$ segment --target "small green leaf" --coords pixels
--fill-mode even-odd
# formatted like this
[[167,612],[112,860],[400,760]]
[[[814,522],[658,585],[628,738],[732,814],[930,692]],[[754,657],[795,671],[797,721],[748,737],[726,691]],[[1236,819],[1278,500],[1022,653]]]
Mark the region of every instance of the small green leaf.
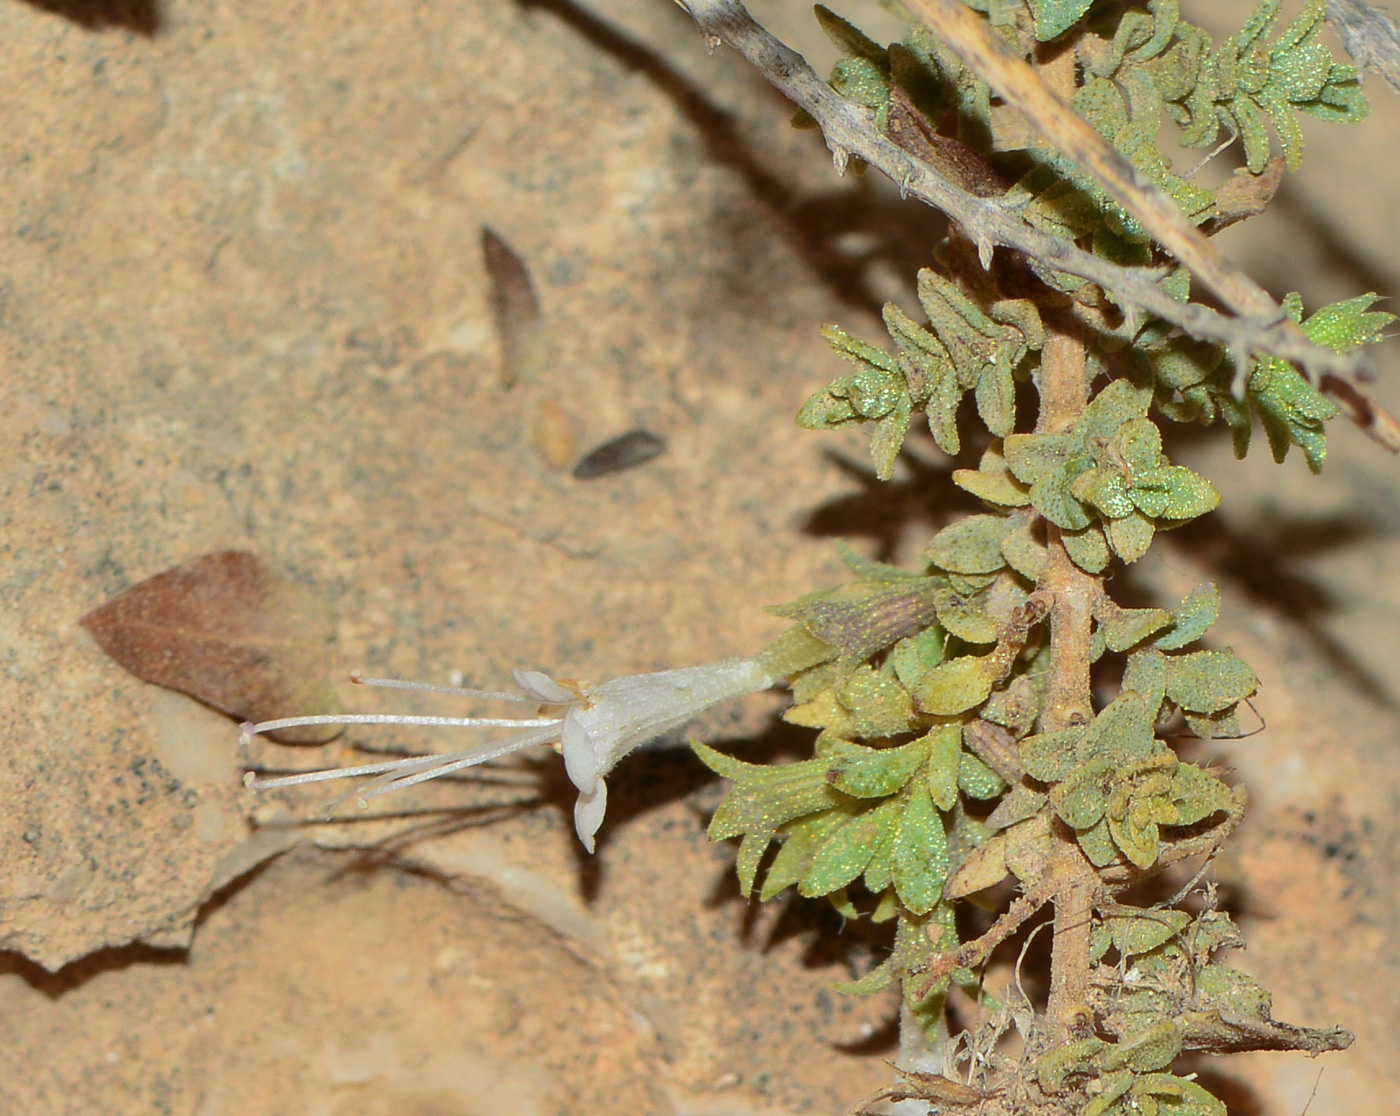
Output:
[[1003,443],[1004,458],[1009,469],[1018,480],[1029,485],[1058,471],[1076,448],[1077,442],[1070,434],[1021,434],[1008,436]]
[[1002,353],[1002,358],[987,367],[978,380],[975,390],[975,398],[979,416],[988,430],[1000,438],[1012,433],[1015,423],[1015,385],[1010,366]]
[[949,869],[946,832],[941,818],[934,806],[925,786],[916,783],[911,786],[908,803],[903,810],[894,847],[894,882],[901,901],[908,910],[915,914],[925,914],[938,904]]
[[1159,833],[1157,824],[1137,825],[1131,818],[1117,819],[1110,813],[1107,818],[1110,834],[1115,844],[1132,863],[1143,870],[1150,868],[1156,863],[1159,849]]
[[989,503],[1006,507],[1023,507],[1029,503],[1028,488],[1016,479],[1007,466],[999,445],[994,444],[983,454],[977,470],[961,469],[953,471],[953,480],[958,486]]
[[911,687],[941,661],[944,642],[944,632],[935,625],[918,634],[899,641],[891,651],[890,660],[899,682],[907,688]]
[[952,635],[970,644],[988,644],[997,642],[1001,626],[1000,622],[990,615],[977,598],[969,599],[949,589],[941,591],[936,597],[939,623]]
[[1220,503],[1219,493],[1209,481],[1190,470],[1180,466],[1164,466],[1159,468],[1143,470],[1135,473],[1129,495],[1132,501],[1145,516],[1175,520],[1185,520],[1197,517],[1215,509]]
[[1117,860],[1117,852],[1109,831],[1107,818],[1102,818],[1093,827],[1076,833],[1077,840],[1086,857],[1094,866],[1103,868]]
[[890,960],[887,959],[869,973],[855,981],[833,981],[832,988],[839,993],[849,995],[868,995],[880,992],[887,988],[893,983],[894,977]]
[[979,758],[967,752],[963,752],[960,758],[958,774],[958,784],[961,790],[970,797],[979,800],[987,800],[997,797],[1006,789],[1006,782]]
[[1311,340],[1339,352],[1348,352],[1363,345],[1375,343],[1383,339],[1383,330],[1395,320],[1396,316],[1387,312],[1368,310],[1381,297],[1373,292],[1323,307],[1302,323],[1302,327]]
[[1223,782],[1194,765],[1181,762],[1174,773],[1170,793],[1176,816],[1175,825],[1192,825],[1216,813],[1230,808],[1234,800],[1231,791]]
[[925,737],[900,747],[877,749],[852,746],[859,749],[844,754],[830,769],[827,776],[829,782],[842,793],[858,798],[874,798],[887,797],[902,789],[929,755],[929,739]]
[[1102,1039],[1092,1037],[1054,1046],[1039,1057],[1035,1065],[1037,1077],[1042,1088],[1049,1093],[1059,1093],[1064,1089],[1067,1079],[1074,1074],[1087,1074],[1092,1072],[1094,1058],[1108,1045]]
[[936,667],[917,683],[912,693],[919,708],[936,716],[953,716],[970,710],[981,704],[990,696],[996,675],[996,667],[980,656],[961,656]]
[[1154,909],[1131,915],[1113,915],[1105,918],[1105,924],[1111,935],[1113,944],[1122,956],[1129,957],[1146,953],[1171,940],[1191,923],[1190,915],[1183,911],[1171,909]]
[[1155,740],[1154,725],[1154,712],[1141,694],[1132,690],[1124,690],[1098,714],[1086,729],[1079,747],[1080,761],[1097,760],[1108,764],[1119,765],[1146,758],[1152,751]]
[[1109,521],[1106,528],[1107,541],[1116,554],[1126,563],[1134,562],[1147,553],[1155,531],[1155,527],[1150,519],[1135,512],[1124,518]]
[[1046,546],[1036,539],[1028,522],[1022,522],[1011,529],[1003,538],[1001,544],[1002,553],[1011,568],[1031,582],[1037,582],[1043,573],[1048,556]]
[[957,521],[937,533],[925,552],[925,558],[940,569],[963,574],[982,574],[993,573],[1005,567],[1006,560],[1001,550],[1001,543],[1009,528],[1007,517],[994,515],[975,515]]
[[877,834],[871,859],[865,870],[863,881],[868,891],[874,894],[883,894],[890,888],[893,878],[893,848],[898,826],[889,824]]
[[1121,686],[1122,690],[1131,690],[1143,697],[1151,717],[1155,721],[1165,696],[1167,667],[1166,656],[1154,650],[1136,652],[1129,656]]
[[[785,838],[766,876],[759,898],[766,902],[788,887],[797,884],[809,869],[817,851],[828,837],[850,817],[846,810],[835,809],[805,818],[790,825]],[[745,881],[744,894],[752,893],[753,875],[740,870],[741,882]]]
[[1075,767],[1077,748],[1085,733],[1084,727],[1073,727],[1027,737],[1021,744],[1021,758],[1028,775],[1032,778],[1045,783],[1057,782],[1066,778]]
[[1030,0],[1030,5],[1034,18],[1035,32],[1038,40],[1043,42],[1053,39],[1070,28],[1089,10],[1095,0]]
[[1081,502],[1093,505],[1105,518],[1121,518],[1132,513],[1135,504],[1122,473],[1112,468],[1094,467],[1079,475],[1074,482],[1071,489],[1072,495]]
[[1049,799],[1056,813],[1068,824],[1078,830],[1091,829],[1104,816],[1107,801],[1099,785],[1103,775],[1102,769],[1085,766],[1074,772],[1063,782],[1057,784],[1051,789]]
[[1248,666],[1230,651],[1203,651],[1168,657],[1167,662],[1166,696],[1184,710],[1197,713],[1218,713],[1253,694],[1258,686],[1258,679]]
[[929,744],[928,765],[928,792],[933,803],[943,812],[951,812],[957,801],[958,794],[960,763],[962,755],[962,722],[954,722],[936,729],[924,738]]
[[891,673],[862,664],[838,687],[837,696],[840,704],[851,713],[852,734],[867,738],[878,738],[894,736],[909,730],[914,711],[908,692]]
[[882,830],[895,824],[903,808],[902,802],[898,798],[890,799],[870,810],[852,817],[833,831],[821,844],[799,884],[799,893],[808,898],[827,895],[845,887],[863,873],[873,856]]
[[1088,526],[1092,520],[1083,506],[1073,495],[1073,484],[1077,477],[1089,467],[1085,459],[1075,459],[1054,472],[1033,483],[1030,490],[1031,505],[1043,516],[1052,523],[1066,531],[1078,531]]
[[1161,609],[1148,608],[1144,609],[1116,609],[1110,619],[1106,618],[1102,628],[1107,648],[1115,652],[1124,652],[1161,630],[1172,622],[1172,614]]
[[1219,591],[1213,583],[1207,582],[1188,594],[1173,612],[1174,627],[1171,631],[1154,641],[1154,646],[1162,650],[1176,650],[1186,646],[1200,638],[1214,623],[1218,617],[1221,600]]
[[1162,1116],[1227,1116],[1226,1105],[1196,1082],[1167,1074],[1153,1073],[1139,1076],[1133,1084],[1134,1093],[1140,1097],[1171,1098],[1162,1102],[1159,1111]]
[[1182,1028],[1175,1020],[1163,1020],[1158,1023],[1123,1035],[1115,1045],[1105,1052],[1100,1064],[1108,1071],[1125,1067],[1137,1073],[1144,1073],[1164,1069],[1181,1053],[1183,1042]]
[[1084,571],[1095,575],[1103,572],[1108,566],[1111,556],[1103,531],[1098,525],[1091,525],[1077,532],[1062,532],[1061,540],[1070,559]]

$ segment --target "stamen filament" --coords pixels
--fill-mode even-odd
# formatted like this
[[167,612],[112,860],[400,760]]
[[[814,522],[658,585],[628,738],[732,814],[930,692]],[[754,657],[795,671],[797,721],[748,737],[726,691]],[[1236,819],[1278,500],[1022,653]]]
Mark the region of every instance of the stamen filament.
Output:
[[244,732],[249,737],[294,727],[319,725],[391,724],[446,727],[485,727],[530,728],[563,725],[562,718],[503,719],[499,718],[461,718],[391,714],[328,714],[277,719],[246,726]]
[[489,691],[407,680],[371,677],[365,677],[358,674],[351,674],[351,681],[356,684],[380,688],[409,690],[476,698],[487,700],[499,700],[517,703],[529,703],[532,699],[519,694],[497,691]]

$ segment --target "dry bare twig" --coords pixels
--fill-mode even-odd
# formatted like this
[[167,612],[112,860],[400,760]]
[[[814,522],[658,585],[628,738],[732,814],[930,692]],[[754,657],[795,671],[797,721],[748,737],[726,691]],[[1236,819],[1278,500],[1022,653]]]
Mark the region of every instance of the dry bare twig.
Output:
[[1313,343],[1266,292],[1227,261],[1180,214],[1168,198],[1138,184],[1126,162],[1091,127],[1060,101],[1031,68],[1003,47],[959,0],[913,0],[912,6],[955,53],[999,94],[1015,105],[1191,269],[1239,316],[1228,316],[1200,304],[1178,302],[1156,284],[1157,270],[1120,267],[1027,224],[998,197],[979,197],[960,188],[932,166],[878,132],[870,111],[839,96],[801,57],[754,20],[738,0],[676,0],[695,20],[712,48],[722,43],[736,50],[819,125],[840,172],[853,155],[887,175],[905,193],[941,210],[964,229],[987,266],[996,245],[1016,250],[1054,270],[1076,275],[1098,285],[1130,313],[1139,311],[1164,319],[1196,338],[1225,345],[1240,359],[1264,351],[1294,362],[1367,433],[1392,451],[1400,451],[1400,423],[1372,402],[1358,384],[1369,378],[1369,364],[1359,352],[1340,354]]

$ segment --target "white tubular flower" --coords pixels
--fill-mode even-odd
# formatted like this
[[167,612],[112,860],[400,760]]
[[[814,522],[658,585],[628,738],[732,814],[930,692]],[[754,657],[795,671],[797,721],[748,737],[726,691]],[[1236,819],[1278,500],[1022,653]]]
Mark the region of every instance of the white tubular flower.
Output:
[[538,671],[515,670],[514,678],[524,696],[385,679],[359,679],[366,685],[444,693],[493,700],[539,703],[539,718],[457,718],[384,714],[293,717],[243,726],[244,737],[310,724],[401,724],[458,727],[497,727],[518,730],[503,738],[466,750],[265,779],[249,772],[244,781],[250,788],[265,789],[362,776],[378,776],[357,792],[362,806],[369,798],[445,775],[529,747],[556,742],[562,751],[568,776],[581,793],[575,808],[576,832],[590,854],[607,805],[604,778],[621,758],[637,747],[660,738],[721,701],[769,688],[775,681],[757,661],[735,659],[695,667],[622,677],[588,689],[573,689]]

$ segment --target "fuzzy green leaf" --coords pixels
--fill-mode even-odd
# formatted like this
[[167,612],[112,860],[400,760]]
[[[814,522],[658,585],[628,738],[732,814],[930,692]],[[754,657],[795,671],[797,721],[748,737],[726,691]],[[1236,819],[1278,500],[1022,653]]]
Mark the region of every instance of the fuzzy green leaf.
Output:
[[981,657],[961,656],[936,667],[915,685],[913,695],[918,707],[924,711],[939,716],[953,716],[970,710],[981,704],[990,696],[996,675],[996,667]]
[[1124,652],[1172,623],[1172,614],[1160,609],[1148,608],[1144,609],[1116,609],[1111,617],[1105,619],[1102,628],[1106,645],[1112,652]]
[[1023,522],[1015,526],[1002,538],[1001,545],[1002,553],[1011,568],[1031,582],[1037,582],[1043,573],[1048,555],[1046,546],[1035,537],[1029,523]]
[[1106,537],[1110,546],[1120,559],[1127,563],[1135,562],[1147,553],[1156,529],[1151,520],[1139,513],[1135,512],[1127,517],[1110,521],[1106,526]]
[[957,801],[959,784],[960,763],[962,755],[962,726],[960,722],[954,722],[936,729],[924,738],[929,746],[927,776],[929,795],[935,806],[942,811],[951,812]]
[[1029,0],[1034,19],[1036,38],[1043,42],[1053,39],[1074,25],[1091,7],[1095,0]]
[[1122,683],[1122,690],[1131,690],[1143,697],[1151,717],[1155,721],[1165,696],[1167,667],[1166,656],[1155,650],[1137,652],[1129,656]]
[[1117,851],[1109,831],[1108,820],[1103,817],[1091,828],[1076,833],[1077,840],[1086,857],[1094,866],[1103,868],[1117,860]]
[[979,758],[971,753],[963,752],[960,758],[958,777],[959,788],[970,797],[979,800],[988,800],[998,797],[1006,788],[1006,782]]
[[1078,566],[1090,574],[1098,574],[1108,567],[1111,556],[1103,531],[1096,525],[1091,525],[1080,531],[1062,533],[1061,540],[1069,557]]
[[1101,1064],[1107,1071],[1125,1067],[1137,1073],[1146,1073],[1167,1068],[1181,1052],[1183,1043],[1182,1029],[1175,1020],[1163,1020],[1156,1024],[1126,1034],[1101,1058]]
[[937,597],[938,618],[940,623],[950,634],[970,644],[987,644],[996,642],[1001,628],[1000,622],[987,612],[979,598],[969,599],[951,590],[942,590]]
[[1164,466],[1158,468],[1140,470],[1134,474],[1129,493],[1132,501],[1145,516],[1175,520],[1185,520],[1197,517],[1215,509],[1220,503],[1219,493],[1210,482],[1189,469],[1179,466]]
[[1075,767],[1078,746],[1086,733],[1083,727],[1072,727],[1027,737],[1021,744],[1021,758],[1028,775],[1032,778],[1045,783],[1057,782],[1066,778]]
[[[1140,1098],[1151,1097],[1157,1101],[1159,1116],[1227,1116],[1227,1109],[1221,1101],[1196,1082],[1168,1074],[1153,1073],[1140,1076],[1133,1082],[1133,1093]],[[1142,1111],[1143,1101],[1138,1100],[1138,1111]]]
[[1176,650],[1186,646],[1200,638],[1213,625],[1219,614],[1221,600],[1219,591],[1213,583],[1207,582],[1188,594],[1173,612],[1174,627],[1171,631],[1154,641],[1154,646],[1163,650]]
[[1192,825],[1218,812],[1229,809],[1233,802],[1233,796],[1229,788],[1220,780],[1192,764],[1180,763],[1174,773],[1170,793],[1176,817],[1175,825]]
[[1030,485],[1054,473],[1060,469],[1076,448],[1076,440],[1069,434],[1022,434],[1008,436],[1003,443],[1004,460],[1012,474],[1022,483]]
[[1254,693],[1258,685],[1257,677],[1247,665],[1230,651],[1203,651],[1167,658],[1166,696],[1184,710],[1196,713],[1219,713]]
[[993,573],[1005,567],[1006,561],[1001,549],[1001,543],[1010,526],[1007,517],[994,515],[975,515],[957,521],[937,533],[925,552],[925,559],[943,570],[966,574],[980,574]]
[[[818,850],[829,836],[850,817],[849,811],[835,809],[799,820],[787,827],[787,834],[765,877],[759,899],[766,902],[788,887],[797,884],[807,872]],[[751,894],[753,876],[740,870],[741,883],[745,881],[744,894]],[[764,840],[763,851],[769,842]]]
[[915,782],[911,787],[907,806],[903,809],[894,846],[894,883],[901,901],[908,910],[915,914],[925,914],[938,904],[949,869],[946,833],[943,822],[925,787]]
[[1032,506],[1049,521],[1064,530],[1074,532],[1088,527],[1091,521],[1089,515],[1081,503],[1073,496],[1073,485],[1078,476],[1090,467],[1088,462],[1081,458],[1072,460],[1057,470],[1033,483],[1029,492]]
[[905,745],[893,748],[875,749],[856,746],[841,756],[828,772],[828,780],[838,791],[856,798],[879,798],[894,794],[904,786],[928,757],[930,741],[925,737]]
[[1108,764],[1119,765],[1146,758],[1151,753],[1155,739],[1154,726],[1154,712],[1141,694],[1132,690],[1124,690],[1094,718],[1085,731],[1079,749],[1080,760],[1097,760]]
[[1171,909],[1157,909],[1130,915],[1113,915],[1105,918],[1105,923],[1110,933],[1113,944],[1122,956],[1129,957],[1146,953],[1171,940],[1188,926],[1192,918],[1187,912]]
[[821,844],[799,883],[799,893],[808,898],[831,894],[848,885],[864,872],[875,852],[878,839],[884,828],[895,824],[903,809],[903,803],[898,798],[887,800],[874,808],[852,817],[836,828]]
[[1103,776],[1102,768],[1085,765],[1072,773],[1065,781],[1057,784],[1050,791],[1049,800],[1056,813],[1068,824],[1077,830],[1085,830],[1095,826],[1104,815],[1108,802],[1099,785]]

